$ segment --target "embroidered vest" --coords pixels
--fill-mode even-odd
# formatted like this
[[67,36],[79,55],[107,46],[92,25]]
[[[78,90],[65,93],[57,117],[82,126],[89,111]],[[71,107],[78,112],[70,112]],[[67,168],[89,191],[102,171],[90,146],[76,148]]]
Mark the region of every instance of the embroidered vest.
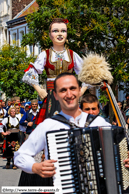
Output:
[[20,129],[19,128],[19,121],[17,117],[15,118],[18,120],[18,124],[15,126],[10,124],[10,117],[8,117],[8,121],[6,125],[7,126],[7,130],[14,128]]
[[68,56],[70,60],[70,62],[68,62],[64,60],[62,60],[62,62],[59,60],[55,62],[52,62],[51,59],[52,53],[52,49],[48,49],[47,51],[46,49],[46,54],[47,56],[45,68],[47,75],[48,78],[54,78],[61,73],[65,72],[69,72],[72,73],[73,71],[74,64],[73,59],[73,51],[69,49],[67,49]]
[[0,118],[4,118],[4,110],[2,108],[2,113],[0,113]]

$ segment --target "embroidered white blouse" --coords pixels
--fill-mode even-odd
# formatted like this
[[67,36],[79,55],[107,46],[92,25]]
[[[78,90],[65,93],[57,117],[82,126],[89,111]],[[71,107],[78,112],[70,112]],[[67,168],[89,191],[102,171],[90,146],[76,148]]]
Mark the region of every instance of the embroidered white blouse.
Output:
[[[31,64],[35,67],[34,68],[30,68],[24,75],[22,79],[24,82],[30,85],[32,84],[39,85],[39,81],[38,74],[42,74],[43,71],[46,63],[46,51],[42,51],[44,52],[41,52],[34,63],[29,63]],[[83,60],[82,59],[76,52],[73,52],[74,69],[75,73],[78,74],[80,72],[82,65]],[[67,50],[62,54],[64,56],[62,56],[65,61],[70,62],[70,60],[68,55]],[[58,61],[57,60],[57,55],[53,50],[52,52],[51,61],[54,62]],[[47,78],[47,81],[56,79],[54,78]]]
[[[15,116],[14,118],[10,116],[9,115],[9,120],[10,124],[14,126],[14,127],[18,125],[19,122],[17,118]],[[5,125],[5,128],[8,121],[8,117],[7,117],[3,119],[2,124],[1,126],[0,124],[0,132],[4,132],[3,128]]]

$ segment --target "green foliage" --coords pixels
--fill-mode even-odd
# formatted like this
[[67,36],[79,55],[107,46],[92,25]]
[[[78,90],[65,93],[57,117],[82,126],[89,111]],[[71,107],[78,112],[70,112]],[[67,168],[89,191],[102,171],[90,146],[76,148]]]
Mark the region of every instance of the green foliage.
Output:
[[107,96],[107,93],[104,91],[100,90],[99,102],[102,104],[102,102],[105,106],[109,100]]
[[32,56],[28,57],[26,55],[25,49],[21,48],[17,46],[12,46],[5,44],[0,51],[0,70],[1,68],[0,75],[0,87],[3,92],[5,92],[5,93],[7,97],[12,97],[15,93],[18,97],[19,95],[21,99],[32,99],[37,97],[37,92],[34,91],[33,87],[30,86],[22,82],[22,78],[24,74],[24,68],[25,70],[28,66],[30,61],[32,62],[35,60]]

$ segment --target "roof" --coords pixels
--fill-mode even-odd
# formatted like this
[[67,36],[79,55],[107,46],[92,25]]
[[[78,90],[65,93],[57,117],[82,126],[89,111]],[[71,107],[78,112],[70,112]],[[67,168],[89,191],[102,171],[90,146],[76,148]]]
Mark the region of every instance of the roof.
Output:
[[38,10],[39,6],[36,2],[36,0],[34,0],[24,8],[21,12],[16,15],[13,19],[15,19],[25,16],[34,12]]
[[26,21],[25,17],[27,16],[23,16],[23,17],[18,18],[11,20],[10,20],[6,22],[8,27],[12,27],[18,24],[23,24],[21,23],[26,22]]
[[9,26],[9,28],[14,26],[17,25],[22,24],[26,22],[26,19],[25,19],[27,15],[34,12],[38,10],[39,6],[36,2],[36,0],[34,0],[29,4],[19,13],[11,20],[7,22],[6,21],[8,28]]

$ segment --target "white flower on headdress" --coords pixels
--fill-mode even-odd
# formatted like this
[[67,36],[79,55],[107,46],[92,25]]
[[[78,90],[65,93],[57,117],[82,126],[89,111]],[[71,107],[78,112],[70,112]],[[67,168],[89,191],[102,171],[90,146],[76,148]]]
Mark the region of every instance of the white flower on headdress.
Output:
[[58,110],[57,112],[56,110],[53,115],[55,115],[59,114]]

